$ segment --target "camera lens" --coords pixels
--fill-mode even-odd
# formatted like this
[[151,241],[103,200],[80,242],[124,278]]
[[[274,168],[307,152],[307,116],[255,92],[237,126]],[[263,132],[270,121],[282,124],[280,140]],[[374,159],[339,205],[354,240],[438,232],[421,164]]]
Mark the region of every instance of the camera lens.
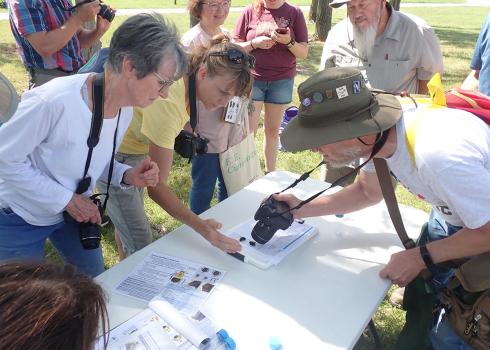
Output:
[[101,236],[99,228],[97,225],[90,223],[86,223],[84,224],[80,224],[80,231],[79,238],[80,236],[80,241],[84,249],[89,250],[96,249],[100,246]]
[[100,4],[100,9],[98,15],[110,22],[112,22],[115,16],[115,11],[111,9],[106,5],[104,4]]
[[278,228],[274,228],[261,221],[258,221],[252,230],[251,235],[254,240],[255,241],[260,244],[264,244],[268,242],[274,235]]

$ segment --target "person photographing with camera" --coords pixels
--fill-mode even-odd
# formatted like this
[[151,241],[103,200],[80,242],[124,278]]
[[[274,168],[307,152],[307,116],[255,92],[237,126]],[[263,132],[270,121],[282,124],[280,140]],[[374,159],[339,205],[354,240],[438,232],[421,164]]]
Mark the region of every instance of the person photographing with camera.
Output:
[[[213,38],[207,47],[197,46],[188,54],[189,69],[182,79],[175,81],[166,76],[158,76],[164,94],[147,108],[136,108],[132,122],[117,154],[118,161],[128,164],[132,164],[148,156],[157,163],[160,170],[159,181],[156,186],[148,189],[149,197],[172,216],[190,227],[200,234],[213,245],[226,252],[237,252],[240,248],[238,241],[225,236],[217,230],[222,226],[213,219],[201,219],[182,203],[168,184],[168,180],[173,160],[175,142],[182,144],[183,148],[193,149],[201,153],[205,151],[206,141],[191,132],[180,133],[182,129],[189,119],[199,101],[208,111],[225,107],[233,96],[249,96],[252,82],[251,69],[253,59],[240,46],[230,43],[230,39],[222,34]],[[152,237],[151,228],[144,210],[143,191],[136,189],[123,191],[112,185],[109,192],[111,200],[108,204],[108,213],[117,230],[116,235],[121,240],[120,257],[124,258],[151,243]],[[182,148],[176,147],[181,155]],[[182,140],[182,136],[176,137],[180,134],[188,141]],[[102,182],[100,188],[106,185]]]
[[[98,41],[109,28],[114,17],[114,10],[97,0],[83,1],[75,6],[70,5],[69,0],[41,0],[27,1],[13,0],[7,2],[10,24],[22,61],[29,75],[29,89],[39,86],[56,77],[74,74],[85,62],[81,54],[80,49],[91,47],[94,43]],[[87,30],[82,27],[83,23],[94,20],[96,17],[96,27],[92,30]]]
[[[131,167],[114,161],[115,150],[122,140],[133,114],[133,106],[146,107],[160,96],[166,96],[167,90],[161,86],[159,75],[173,80],[180,77],[186,66],[185,54],[180,44],[176,29],[165,21],[159,14],[141,14],[129,18],[115,31],[110,44],[110,51],[103,74],[80,74],[54,79],[42,86],[25,93],[15,115],[0,128],[0,261],[15,260],[41,260],[44,255],[44,244],[48,237],[66,262],[71,263],[90,276],[96,276],[105,270],[100,245],[84,244],[94,242],[95,225],[102,223],[100,206],[106,201],[92,195],[96,181],[99,177],[111,180],[113,186],[133,187],[155,186],[158,180],[158,166],[147,158]],[[101,121],[101,126],[96,134],[97,141],[92,140],[94,125]],[[105,194],[106,188],[100,188]]]

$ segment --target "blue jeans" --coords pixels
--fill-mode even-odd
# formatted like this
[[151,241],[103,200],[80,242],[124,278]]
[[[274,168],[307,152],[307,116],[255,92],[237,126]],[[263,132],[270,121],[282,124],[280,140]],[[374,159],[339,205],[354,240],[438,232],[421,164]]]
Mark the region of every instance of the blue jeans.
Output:
[[[432,330],[430,336],[433,350],[470,350],[474,349],[465,343],[451,328],[443,311],[436,324]],[[433,241],[445,238],[455,233],[462,228],[448,223],[444,220],[433,210],[430,215],[428,226],[429,237],[429,241]],[[436,267],[431,269],[433,276],[431,283],[436,293],[442,290],[454,273],[454,269],[440,267]]]
[[104,271],[104,266],[101,248],[90,250],[84,250],[80,242],[78,226],[74,224],[62,222],[54,225],[46,226],[35,226],[27,223],[23,219],[8,208],[0,208],[0,261],[27,260],[42,261],[44,257],[44,247],[46,239],[48,238],[66,262],[75,266],[81,271],[90,276],[95,277]]
[[212,200],[217,180],[218,184],[218,201],[222,201],[228,197],[226,188],[220,166],[219,158],[219,154],[215,153],[210,153],[206,154],[201,154],[197,155],[192,158],[192,185],[190,193],[190,208],[194,213],[198,215],[210,208],[211,198]]

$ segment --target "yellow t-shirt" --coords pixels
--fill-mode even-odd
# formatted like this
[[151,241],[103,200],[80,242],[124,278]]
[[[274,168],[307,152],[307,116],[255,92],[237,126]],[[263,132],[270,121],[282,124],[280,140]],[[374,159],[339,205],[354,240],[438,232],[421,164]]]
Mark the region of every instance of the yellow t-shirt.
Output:
[[147,154],[149,150],[149,144],[150,140],[154,144],[163,148],[173,149],[175,138],[183,128],[189,117],[186,108],[184,79],[180,79],[170,88],[168,98],[165,99],[159,98],[146,108],[134,108],[133,117],[130,125],[118,150],[118,152],[130,154]]

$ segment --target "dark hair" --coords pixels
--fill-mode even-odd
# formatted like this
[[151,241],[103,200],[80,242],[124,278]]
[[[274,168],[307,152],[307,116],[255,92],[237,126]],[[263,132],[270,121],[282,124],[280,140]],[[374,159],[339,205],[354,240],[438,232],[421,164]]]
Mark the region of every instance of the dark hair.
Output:
[[116,30],[111,38],[109,55],[107,62],[108,68],[117,73],[121,72],[123,59],[126,57],[132,62],[137,72],[138,80],[153,72],[156,72],[163,59],[167,56],[172,56],[176,64],[176,74],[173,78],[176,80],[180,78],[183,73],[186,69],[186,56],[178,35],[175,25],[164,19],[161,15],[154,13],[143,13],[130,17],[124,21]]
[[[100,324],[104,335],[108,327],[108,319],[103,289],[89,277],[79,272],[71,265],[62,266],[53,264],[31,263],[8,263],[0,265],[0,348],[11,350],[67,350],[92,350],[97,336]],[[105,345],[108,345],[106,336]]]
[[195,17],[199,19],[201,18],[202,7],[203,3],[202,0],[189,0],[187,5],[187,9],[188,9],[190,15]]
[[251,73],[251,68],[248,63],[238,64],[231,61],[225,56],[212,56],[211,53],[222,52],[226,52],[230,50],[237,50],[243,53],[245,57],[249,57],[246,51],[239,45],[231,43],[229,37],[222,33],[213,37],[207,46],[202,46],[198,45],[192,49],[189,55],[189,74],[194,73],[204,64],[210,77],[230,75],[234,78],[235,84],[235,95],[242,97],[248,96],[251,90],[253,81]]

